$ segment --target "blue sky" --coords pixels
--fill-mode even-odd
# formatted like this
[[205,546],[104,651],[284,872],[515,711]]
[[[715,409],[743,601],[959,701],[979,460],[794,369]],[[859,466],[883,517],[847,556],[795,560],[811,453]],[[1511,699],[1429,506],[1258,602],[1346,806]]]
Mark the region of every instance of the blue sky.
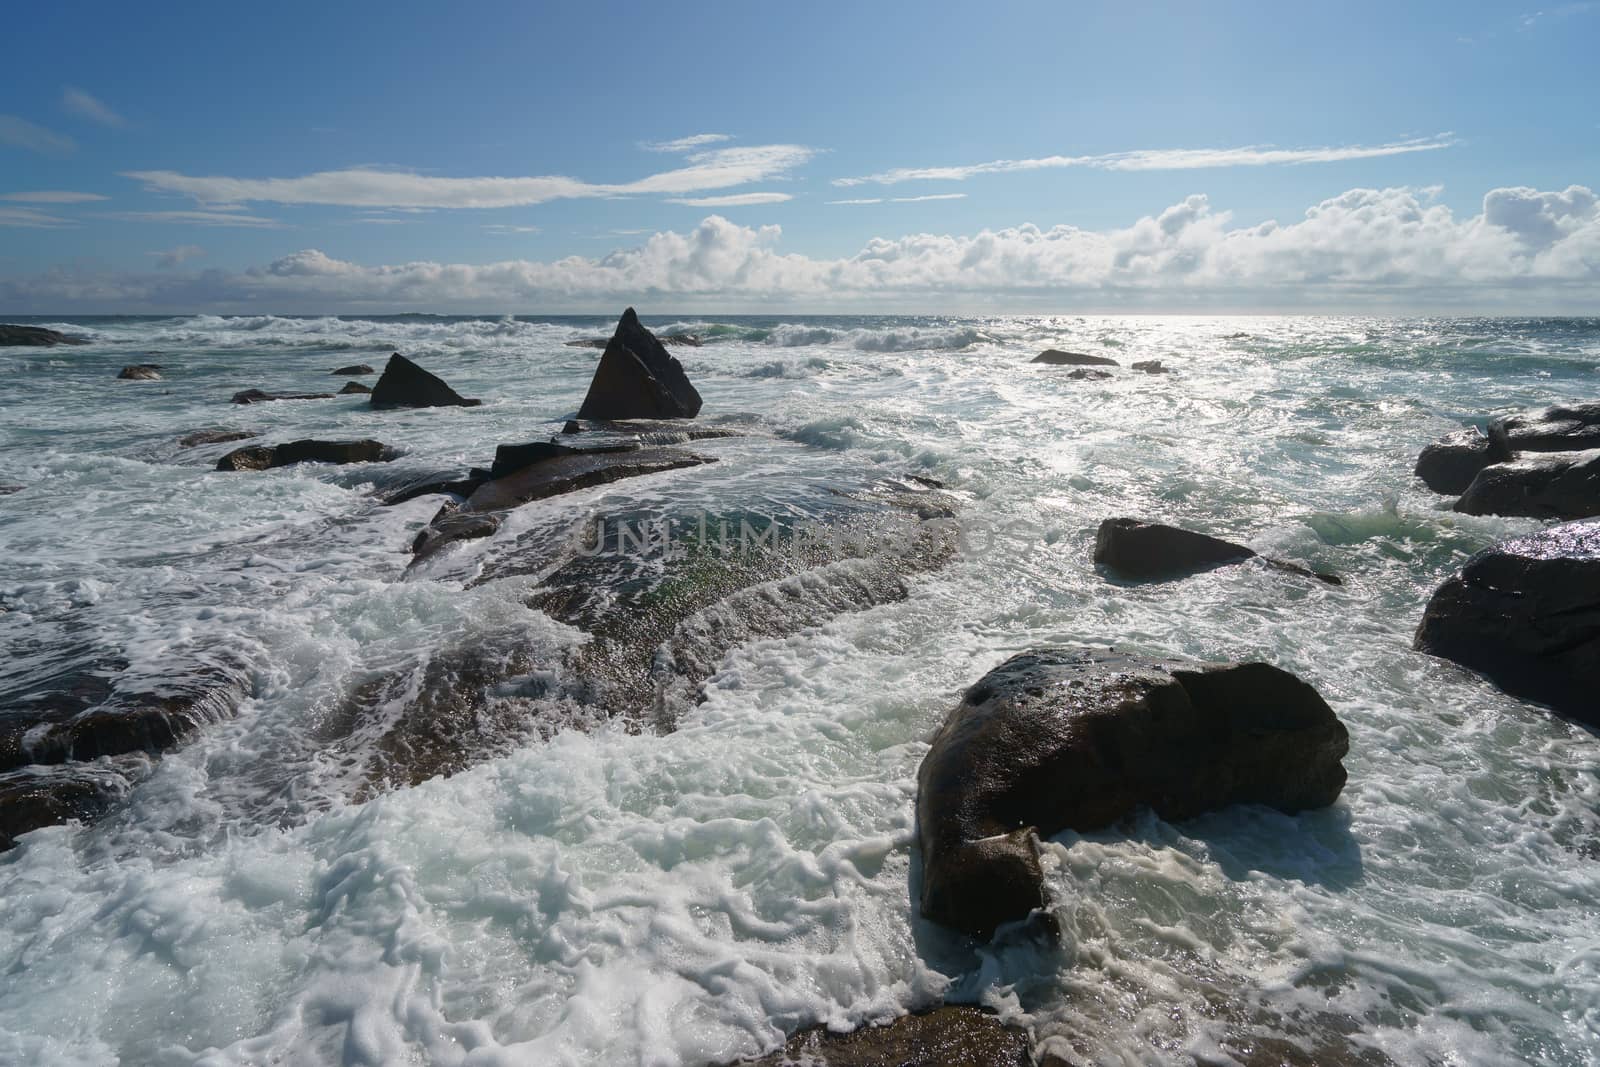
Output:
[[1173,310],[1478,307],[1600,312],[1600,62],[1600,3],[1532,4],[763,4],[64,4],[29,6],[0,79],[0,312],[156,310],[603,310],[635,297],[672,309],[943,310],[1051,308]]

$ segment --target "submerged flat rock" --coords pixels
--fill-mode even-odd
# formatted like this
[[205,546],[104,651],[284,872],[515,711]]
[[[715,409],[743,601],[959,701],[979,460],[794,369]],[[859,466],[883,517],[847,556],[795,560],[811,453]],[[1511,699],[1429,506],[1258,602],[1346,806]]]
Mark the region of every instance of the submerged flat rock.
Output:
[[249,389],[235,393],[231,398],[231,403],[243,405],[250,404],[294,400],[331,399],[335,394],[330,393],[296,394],[275,394],[256,389]]
[[231,451],[218,460],[216,470],[221,471],[255,471],[306,463],[343,464],[391,461],[397,455],[396,451],[379,441],[368,439],[353,441],[326,441],[307,439],[277,445],[249,446]]
[[547,459],[482,484],[468,499],[465,508],[475,511],[507,510],[532,501],[618,480],[713,462],[710,458],[671,448],[642,448],[618,452],[576,452]]

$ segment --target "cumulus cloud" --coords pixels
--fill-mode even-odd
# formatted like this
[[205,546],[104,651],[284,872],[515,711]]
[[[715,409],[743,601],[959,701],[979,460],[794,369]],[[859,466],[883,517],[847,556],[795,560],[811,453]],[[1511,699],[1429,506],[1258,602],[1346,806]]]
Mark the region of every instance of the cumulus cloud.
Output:
[[61,103],[63,109],[72,114],[106,126],[118,128],[126,126],[126,120],[102,101],[82,89],[71,87],[65,87]]
[[1215,149],[1155,149],[1096,155],[1047,157],[993,161],[966,165],[917,168],[898,168],[865,176],[834,179],[834,186],[848,187],[866,184],[895,184],[916,180],[960,181],[978,175],[1063,168],[1082,167],[1119,171],[1180,170],[1246,166],[1286,165],[1346,161],[1436,150],[1454,145],[1453,136],[1447,133],[1433,137],[1413,139],[1372,146],[1353,146],[1286,149],[1264,146]]
[[644,143],[640,146],[651,151],[670,153],[680,153],[702,148],[708,145],[725,142],[732,139],[731,135],[716,133],[702,133],[671,140]]
[[0,144],[24,149],[47,155],[63,155],[73,152],[77,144],[68,136],[59,134],[14,115],[0,114]]
[[752,192],[746,193],[694,198],[668,198],[668,202],[677,204],[700,207],[728,207],[766,205],[786,202],[794,199],[791,195],[778,192]]
[[12,193],[0,195],[0,200],[29,203],[41,203],[64,204],[103,201],[109,198],[97,194],[58,190],[42,190]]
[[267,306],[305,311],[410,308],[478,310],[591,308],[629,301],[726,310],[749,307],[957,310],[971,306],[1101,310],[1319,309],[1346,310],[1591,308],[1600,285],[1600,206],[1592,190],[1576,185],[1565,190],[1495,189],[1475,214],[1456,216],[1429,188],[1354,189],[1310,207],[1299,219],[1240,224],[1199,193],[1113,230],[1026,225],[962,235],[924,233],[873,239],[851,256],[830,259],[783,252],[779,226],[745,227],[713,214],[687,233],[660,232],[604,256],[469,265],[419,261],[370,267],[307,249],[242,273],[211,271],[181,279],[168,275],[93,276],[61,272],[0,283],[0,306],[15,308],[154,308],[165,310]]
[[378,208],[438,208],[481,209],[526,206],[555,200],[653,194],[677,196],[732,187],[784,176],[813,157],[814,150],[804,146],[780,144],[726,148],[694,152],[685,157],[685,166],[621,184],[595,184],[564,176],[496,177],[442,177],[374,168],[356,168],[288,178],[248,178],[186,175],[171,171],[132,171],[123,173],[154,192],[179,194],[208,205],[262,202]]
[[184,245],[168,250],[149,251],[147,255],[155,258],[157,266],[166,269],[174,268],[189,260],[205,256],[205,251],[202,247],[194,245]]

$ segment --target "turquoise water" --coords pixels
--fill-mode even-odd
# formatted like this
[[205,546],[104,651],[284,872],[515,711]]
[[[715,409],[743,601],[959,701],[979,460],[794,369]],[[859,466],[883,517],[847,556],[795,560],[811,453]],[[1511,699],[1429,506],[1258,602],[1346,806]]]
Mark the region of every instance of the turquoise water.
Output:
[[[496,445],[551,433],[578,407],[597,353],[562,342],[608,333],[614,319],[120,317],[48,324],[90,335],[88,347],[0,350],[0,483],[25,487],[0,499],[0,681],[24,687],[66,658],[116,654],[153,678],[196,655],[224,654],[245,665],[250,691],[240,713],[160,760],[117,763],[129,791],[95,826],[41,829],[0,859],[0,1063],[708,1063],[767,1050],[800,1025],[877,1022],[944,996],[989,1003],[1089,1063],[1223,1062],[1241,1026],[1306,1037],[1338,1031],[1405,1064],[1591,1064],[1600,1041],[1600,800],[1594,736],[1409,648],[1425,598],[1472,552],[1534,523],[1457,515],[1409,474],[1418,449],[1442,433],[1491,414],[1600,395],[1600,320],[1277,318],[651,318],[653,329],[698,332],[708,343],[676,352],[706,400],[700,421],[748,434],[694,445],[720,462],[520,508],[497,535],[407,573],[409,543],[438,500],[378,508],[376,480],[484,463]],[[498,550],[545,525],[628,509],[729,511],[815,487],[911,474],[940,479],[963,499],[961,555],[941,572],[911,577],[911,597],[735,649],[667,736],[602,724],[511,749],[451,778],[368,797],[318,732],[353,685],[444,648],[512,633],[552,666],[581,636],[526,605],[535,576],[479,581]],[[1147,817],[1103,834],[1062,836],[1049,847],[1061,945],[1008,941],[977,950],[911,916],[913,778],[927,738],[963,687],[1016,650],[1054,643],[1110,644],[1151,654],[1269,660],[1314,683],[1351,729],[1350,782],[1338,806],[1296,817],[1243,808],[1175,826]],[[1087,560],[1096,524],[1125,513],[1181,523],[1346,576],[1339,589],[1242,566],[1148,587],[1109,583]],[[376,437],[406,452],[391,468],[295,468],[239,476],[210,470],[224,446],[183,451],[175,438],[211,426],[295,437]],[[485,407],[376,413],[358,397],[233,407],[232,392],[336,390],[327,370],[400,350]],[[1078,382],[1026,361],[1047,346],[1164,362],[1175,373]],[[161,382],[114,381],[133,362],[163,363]]]

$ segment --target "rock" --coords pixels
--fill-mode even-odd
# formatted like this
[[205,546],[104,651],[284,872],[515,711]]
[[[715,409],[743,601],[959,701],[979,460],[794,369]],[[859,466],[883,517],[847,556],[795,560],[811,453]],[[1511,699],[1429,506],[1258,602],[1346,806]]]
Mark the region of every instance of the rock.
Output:
[[1081,366],[1120,366],[1117,361],[1108,357],[1050,349],[1039,354],[1031,362],[1037,364]]
[[339,395],[362,394],[371,394],[374,389],[359,382],[352,381],[345,384],[339,391]]
[[11,495],[19,492],[25,487],[14,485],[0,485],[0,495]]
[[1151,660],[1121,653],[1051,648],[1015,655],[973,686],[937,733],[919,771],[917,813],[922,860],[921,913],[927,918],[986,940],[1000,923],[1021,919],[1046,903],[1037,838],[1103,828],[1146,804],[1164,819],[1179,820],[1237,803],[1265,804],[1289,813],[1333,804],[1345,782],[1346,729],[1314,689],[1291,674],[1264,663],[1214,664]]
[[1170,373],[1170,370],[1163,365],[1162,361],[1158,360],[1149,360],[1136,362],[1131,365],[1132,369],[1153,375]]
[[500,478],[534,464],[561,457],[582,454],[593,455],[637,451],[641,447],[637,439],[613,444],[579,448],[571,447],[551,442],[538,442],[498,446],[490,471],[490,478]]
[[463,398],[439,378],[398,353],[393,353],[372,392],[371,404],[374,409],[413,408],[447,406],[481,406],[482,400]]
[[[662,345],[673,346],[701,347],[704,341],[696,335],[682,333],[678,334],[658,335],[657,339]],[[565,342],[566,347],[604,349],[609,343],[610,339],[602,337],[582,339]]]
[[218,460],[216,469],[220,471],[262,470],[307,462],[342,464],[391,461],[397,455],[396,451],[378,441],[369,439],[353,441],[324,441],[305,439],[278,445],[244,447],[228,453]]
[[1067,373],[1065,377],[1072,380],[1102,380],[1114,377],[1111,372],[1102,370],[1087,368],[1080,368]]
[[336,376],[347,376],[368,375],[376,373],[374,368],[369,365],[363,364],[359,364],[342,367],[331,371],[330,374]]
[[474,511],[506,510],[532,501],[626,478],[704,464],[715,460],[673,448],[643,448],[624,451],[581,450],[528,465],[482,484],[468,499],[466,507]]
[[55,766],[28,766],[0,773],[0,853],[15,847],[17,837],[33,830],[74,820],[88,821],[100,815],[120,793],[105,773],[78,773],[78,769]]
[[1523,516],[1550,519],[1579,519],[1600,515],[1600,448],[1586,451],[1537,455],[1488,466],[1478,473],[1454,507],[1457,512],[1475,515]]
[[40,327],[9,324],[0,324],[0,346],[52,346],[60,344],[71,345],[80,345],[89,343],[86,339],[65,334],[52,330]]
[[161,380],[161,365],[155,364],[138,364],[124,366],[117,376],[118,380]]
[[1488,466],[1514,460],[1520,452],[1556,453],[1600,449],[1600,401],[1562,406],[1554,406],[1535,413],[1509,416],[1490,420],[1487,435],[1473,429],[1457,430],[1425,448],[1419,456],[1415,473],[1435,492],[1457,494],[1465,492],[1475,477]]
[[384,507],[395,506],[423,496],[445,494],[466,498],[488,479],[488,471],[476,471],[464,477],[453,475],[431,475],[402,486],[394,491],[382,501]]
[[413,541],[412,552],[417,561],[425,559],[449,544],[465,540],[489,537],[497,531],[501,521],[496,515],[464,512],[448,504]]
[[1299,565],[1262,557],[1246,546],[1163,524],[1123,517],[1104,520],[1097,530],[1093,560],[1125,577],[1145,580],[1176,577],[1256,558],[1274,568],[1336,585],[1343,584],[1337,576],[1310,570]]
[[226,443],[259,437],[260,433],[247,431],[213,430],[203,430],[194,432],[178,439],[179,446],[183,448],[191,448],[203,445]]
[[291,400],[330,399],[334,394],[323,393],[315,394],[271,394],[258,389],[248,389],[232,395],[231,402],[235,404],[248,404],[264,402]]
[[640,324],[634,309],[630,307],[624,312],[612,337],[605,348],[578,414],[578,419],[694,418],[701,409],[702,401],[677,359],[668,354],[658,339]]
[[1467,429],[1454,432],[1424,448],[1420,454],[1414,472],[1430,489],[1440,493],[1458,494],[1466,490],[1478,473],[1490,464],[1510,459],[1509,453],[1500,452],[1493,448],[1489,439],[1476,429]]
[[782,1049],[758,1059],[739,1062],[756,1067],[988,1067],[1032,1067],[1032,1043],[1024,1029],[1003,1023],[996,1016],[971,1005],[951,1005],[900,1017],[882,1026],[866,1026],[841,1034],[822,1026],[809,1027],[793,1035]]
[[1564,715],[1592,725],[1600,725],[1600,564],[1600,520],[1566,523],[1495,545],[1468,559],[1460,575],[1444,583],[1431,598],[1415,636],[1415,647],[1422,652],[1448,659],[1481,673],[1514,696],[1547,704]]
[[561,432],[567,435],[576,434],[582,431],[581,425],[575,420],[567,420],[564,424]]

